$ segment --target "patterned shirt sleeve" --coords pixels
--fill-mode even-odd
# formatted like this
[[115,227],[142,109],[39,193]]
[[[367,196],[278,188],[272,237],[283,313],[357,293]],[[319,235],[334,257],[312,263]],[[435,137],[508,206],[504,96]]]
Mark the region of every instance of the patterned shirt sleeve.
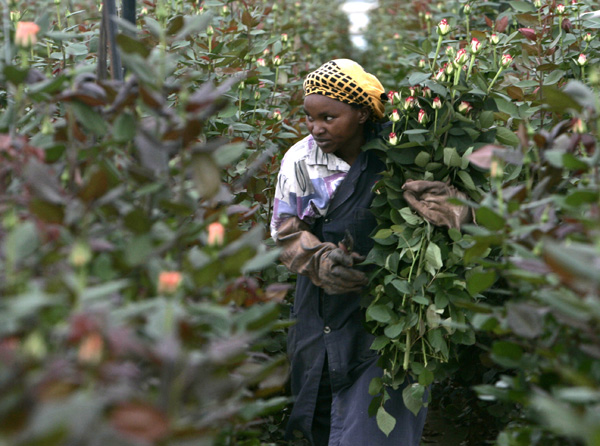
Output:
[[309,136],[296,144],[287,152],[282,161],[276,187],[273,212],[271,223],[271,235],[274,239],[278,229],[282,222],[291,217],[296,216],[311,226],[315,219],[325,215],[332,197],[335,191],[349,170],[350,166],[339,158],[331,154],[325,154],[318,148],[313,139]]

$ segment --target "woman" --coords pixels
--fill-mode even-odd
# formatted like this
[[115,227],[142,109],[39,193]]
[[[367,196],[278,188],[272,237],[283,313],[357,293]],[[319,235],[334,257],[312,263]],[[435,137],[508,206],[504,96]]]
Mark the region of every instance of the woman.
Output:
[[391,398],[384,407],[398,422],[388,438],[379,430],[375,418],[367,414],[372,397],[367,393],[371,379],[382,374],[376,365],[377,353],[369,348],[374,338],[364,327],[364,313],[360,305],[361,293],[368,281],[362,267],[358,265],[373,246],[370,234],[377,224],[369,208],[373,198],[373,187],[385,166],[372,152],[360,150],[367,140],[375,136],[375,123],[384,117],[385,92],[379,80],[350,59],[339,59],[328,62],[307,76],[304,83],[306,124],[310,134],[287,151],[283,159],[277,185],[271,230],[274,239],[282,248],[281,261],[293,272],[298,274],[293,313],[296,323],[289,332],[288,349],[291,360],[291,386],[295,401],[286,432],[288,439],[304,436],[314,446],[418,446],[426,415],[425,409],[415,416],[404,406],[400,389],[390,392]]

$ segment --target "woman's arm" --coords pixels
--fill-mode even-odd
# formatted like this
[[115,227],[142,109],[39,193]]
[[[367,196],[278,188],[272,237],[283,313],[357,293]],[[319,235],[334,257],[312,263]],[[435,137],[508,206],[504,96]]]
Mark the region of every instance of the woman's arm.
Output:
[[278,246],[282,248],[280,260],[289,270],[295,273],[308,276],[314,284],[324,289],[327,294],[333,295],[360,291],[368,282],[367,275],[353,267],[357,257],[331,242],[323,242],[310,232],[308,225],[295,216],[289,218],[282,223],[274,238]]

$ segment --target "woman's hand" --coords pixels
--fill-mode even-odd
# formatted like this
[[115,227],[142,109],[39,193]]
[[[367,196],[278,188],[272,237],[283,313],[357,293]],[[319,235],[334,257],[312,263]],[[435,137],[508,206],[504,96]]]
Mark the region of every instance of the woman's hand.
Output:
[[361,271],[355,269],[354,265],[363,261],[363,257],[357,254],[349,252],[346,245],[342,244],[338,246],[330,242],[322,242],[313,234],[309,231],[309,227],[297,217],[292,217],[282,223],[277,233],[276,240],[278,246],[283,248],[280,258],[281,262],[291,271],[295,273],[308,276],[314,284],[324,289],[327,294],[334,295],[360,291],[368,282],[367,276]]

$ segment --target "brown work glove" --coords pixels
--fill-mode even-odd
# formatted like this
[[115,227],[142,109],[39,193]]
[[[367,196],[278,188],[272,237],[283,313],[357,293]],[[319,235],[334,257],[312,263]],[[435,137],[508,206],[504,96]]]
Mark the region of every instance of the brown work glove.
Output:
[[295,273],[308,276],[315,285],[323,288],[326,293],[332,295],[360,291],[368,282],[367,276],[362,272],[353,268],[354,263],[359,263],[365,258],[355,253],[349,253],[343,245],[338,246],[330,242],[322,242],[313,234],[309,231],[309,227],[297,217],[291,217],[282,223],[276,235],[276,242],[278,246],[283,248],[280,258],[281,262],[291,271]]
[[407,180],[402,187],[404,191],[403,195],[409,206],[425,219],[429,222],[437,226],[445,226],[452,228],[460,229],[461,225],[470,221],[472,216],[469,207],[464,205],[456,205],[448,202],[448,198],[453,198],[466,199],[466,195],[447,183],[439,181]]

